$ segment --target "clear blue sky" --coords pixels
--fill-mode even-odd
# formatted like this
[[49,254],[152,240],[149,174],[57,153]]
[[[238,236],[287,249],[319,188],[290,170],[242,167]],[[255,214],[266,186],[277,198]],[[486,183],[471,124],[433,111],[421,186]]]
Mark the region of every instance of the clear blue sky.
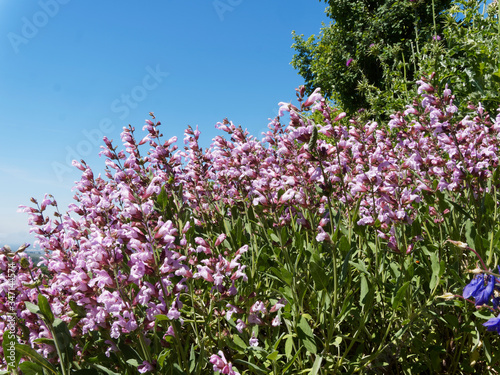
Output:
[[316,0],[149,0],[145,1],[59,0],[0,0],[0,244],[18,245],[26,241],[33,244],[33,238],[28,235],[27,214],[16,212],[19,204],[29,205],[30,196],[41,200],[46,192],[54,194],[63,212],[72,200],[72,185],[80,176],[80,171],[68,165],[72,159],[83,159],[96,170],[104,166],[104,160],[98,157],[100,139],[104,134],[118,143],[121,129],[130,123],[140,130],[150,111],[162,122],[164,136],[178,135],[181,147],[183,131],[188,124],[200,127],[203,146],[208,146],[217,132],[213,125],[226,117],[258,136],[267,129],[268,119],[277,116],[278,102],[295,100],[295,90],[303,81],[290,64],[293,55],[291,30],[304,35],[318,34],[322,22],[329,22],[324,13],[325,4]]

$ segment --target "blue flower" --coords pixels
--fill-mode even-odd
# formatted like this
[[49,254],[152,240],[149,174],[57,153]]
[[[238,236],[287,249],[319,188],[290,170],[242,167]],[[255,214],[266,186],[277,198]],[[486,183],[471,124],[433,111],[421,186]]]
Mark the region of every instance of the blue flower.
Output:
[[480,306],[486,304],[490,301],[495,285],[495,277],[492,275],[488,276],[487,280],[487,284],[485,286],[484,274],[476,275],[473,280],[464,288],[463,295],[465,299],[472,297],[475,299],[475,305]]
[[476,294],[482,289],[484,289],[484,276],[485,275],[481,274],[480,275],[476,275],[470,283],[464,288],[463,293],[463,297],[466,299],[471,297],[475,297]]
[[480,306],[488,303],[490,300],[493,293],[494,288],[495,284],[495,278],[493,275],[489,275],[491,276],[488,276],[488,281],[486,287],[484,287],[474,296],[475,300],[475,304],[476,306]]
[[495,332],[495,331],[500,334],[500,316],[491,319],[484,323],[482,324],[488,329],[486,330],[491,331]]

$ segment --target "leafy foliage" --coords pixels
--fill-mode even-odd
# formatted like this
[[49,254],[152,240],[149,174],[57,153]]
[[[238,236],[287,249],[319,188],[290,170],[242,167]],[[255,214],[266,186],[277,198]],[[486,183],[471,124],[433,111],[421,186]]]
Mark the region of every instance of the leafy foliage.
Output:
[[[290,124],[283,124],[280,117],[271,122],[263,142],[226,120],[216,126],[229,137],[216,136],[211,147],[203,152],[198,144],[199,130],[186,129],[184,150],[177,150],[174,137],[165,141],[154,117],[145,124],[146,136],[137,141],[134,127],[123,129],[121,150],[105,137],[106,174],[96,177],[85,161],[73,163],[82,171],[74,204],[62,215],[53,197],[47,195],[40,203],[33,198],[34,207],[23,207],[45,253],[41,266],[34,266],[24,252],[4,248],[1,257],[0,309],[15,314],[16,324],[0,319],[4,351],[14,343],[9,330],[22,342],[15,345],[17,370],[24,373],[91,374],[205,374],[214,371],[231,374],[300,373],[483,373],[500,363],[496,348],[500,336],[487,333],[483,323],[492,313],[478,310],[462,298],[449,299],[449,291],[461,293],[478,253],[490,268],[499,261],[498,193],[500,116],[494,119],[479,105],[473,118],[460,118],[449,88],[440,92],[430,84],[434,77],[418,81],[418,95],[404,112],[393,114],[388,124],[350,120],[329,105],[317,90],[306,99],[303,88],[297,90],[298,104],[281,103],[280,113],[289,112]],[[471,252],[455,241],[470,243]]]
[[306,40],[301,36],[294,34],[296,54],[293,59],[292,64],[304,79],[309,93],[316,87],[321,87],[326,96],[332,99],[342,108],[352,115],[360,108],[372,108],[374,103],[370,101],[367,91],[376,91],[377,95],[390,95],[395,85],[393,71],[402,72],[404,66],[404,77],[399,77],[397,90],[406,91],[406,84],[419,76],[419,69],[411,62],[420,46],[442,31],[442,12],[450,7],[451,0],[420,1],[394,0],[375,1],[369,0],[324,0],[328,5],[326,12],[333,21],[328,25],[324,25],[318,38],[311,36]]

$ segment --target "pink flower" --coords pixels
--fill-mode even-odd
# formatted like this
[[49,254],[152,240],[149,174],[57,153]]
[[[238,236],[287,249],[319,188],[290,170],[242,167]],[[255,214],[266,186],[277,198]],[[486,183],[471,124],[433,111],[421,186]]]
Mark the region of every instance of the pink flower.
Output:
[[316,101],[320,100],[324,99],[323,98],[320,92],[321,90],[320,88],[316,88],[314,91],[303,104],[304,107],[308,107],[315,103]]
[[272,320],[271,325],[274,327],[276,327],[281,325],[281,320],[279,315],[278,315]]
[[215,246],[219,246],[226,238],[226,234],[223,233],[219,235],[215,243]]
[[138,371],[138,372],[142,374],[143,373],[149,372],[153,370],[154,370],[153,364],[152,366],[148,361],[143,361],[143,364],[137,367]]
[[252,336],[249,340],[249,345],[252,347],[258,347],[259,345],[258,339],[255,337],[255,333],[252,332]]
[[346,65],[348,68],[351,63],[352,63],[353,59],[351,58],[347,60]]
[[268,313],[267,312],[266,308],[263,302],[259,301],[256,301],[252,306],[250,310],[251,313],[260,312],[264,314]]
[[236,375],[240,375],[240,373],[234,370],[232,364],[226,360],[226,359],[223,352],[219,350],[218,354],[213,354],[210,358],[210,363],[212,363],[214,372],[219,372],[222,374]]
[[240,319],[237,319],[236,323],[237,321],[236,327],[239,333],[242,333],[245,328],[246,328],[246,324]]

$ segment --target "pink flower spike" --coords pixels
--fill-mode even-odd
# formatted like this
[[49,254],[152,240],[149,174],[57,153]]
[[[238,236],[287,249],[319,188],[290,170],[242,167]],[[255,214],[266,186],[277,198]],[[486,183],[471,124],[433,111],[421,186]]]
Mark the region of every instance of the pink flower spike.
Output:
[[240,375],[240,373],[234,370],[232,364],[226,360],[226,359],[223,352],[219,350],[217,354],[212,355],[209,360],[213,367],[214,372],[220,372],[221,374],[236,375]]
[[75,160],[73,160],[72,163],[72,165],[82,171],[85,171],[86,169],[82,164]]
[[321,89],[320,88],[316,88],[314,91],[303,104],[304,107],[308,107],[315,103],[316,101],[320,100],[324,99],[323,98],[320,92]]

